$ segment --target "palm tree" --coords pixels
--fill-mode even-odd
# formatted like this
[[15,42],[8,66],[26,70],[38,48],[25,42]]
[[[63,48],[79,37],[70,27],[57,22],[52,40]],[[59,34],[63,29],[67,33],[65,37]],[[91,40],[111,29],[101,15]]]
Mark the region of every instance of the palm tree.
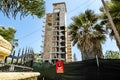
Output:
[[73,47],[76,43],[78,48],[81,52],[82,56],[82,60],[92,59],[96,57],[96,55],[100,58],[102,58],[103,54],[102,56],[102,50],[101,43],[105,41],[106,37],[105,34],[105,30],[104,30],[102,25],[99,24],[98,20],[97,15],[95,15],[93,11],[89,10],[86,10],[85,13],[83,13],[79,15],[72,18],[73,22],[73,24],[72,22],[69,26],[70,31],[71,39],[73,42]]
[[[112,0],[109,2],[107,2],[107,5],[109,9],[109,11],[113,19],[113,21],[119,34],[120,37],[120,4],[119,6],[120,2],[119,0]],[[105,11],[104,13],[103,8],[101,8],[101,12],[103,12],[102,17],[103,18],[103,22],[101,23],[105,23],[107,27],[108,30],[112,30],[110,32],[109,34],[111,39],[115,38],[118,48],[120,49],[120,46],[116,38],[112,29],[111,29],[111,25],[106,16]]]
[[35,15],[39,17],[40,18],[44,15],[45,11],[45,9],[44,0],[0,0],[0,11],[4,13],[4,15],[8,17],[12,16],[12,17],[16,18],[16,16],[19,12],[20,13],[20,17],[24,17],[28,15]]

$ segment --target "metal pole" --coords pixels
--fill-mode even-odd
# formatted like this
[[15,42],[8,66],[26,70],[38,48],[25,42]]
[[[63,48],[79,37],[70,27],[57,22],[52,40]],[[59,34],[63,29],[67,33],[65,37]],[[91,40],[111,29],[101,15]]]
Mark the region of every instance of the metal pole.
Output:
[[120,38],[117,30],[113,22],[113,20],[111,16],[105,3],[104,0],[101,0],[103,4],[105,10],[109,20],[110,20],[111,26],[112,24],[111,28],[112,28],[115,35],[115,37],[119,44],[120,46]]
[[15,54],[15,50],[13,49],[14,50],[13,53],[12,57],[11,64],[15,63],[13,62]]
[[20,55],[21,49],[19,49],[17,59],[16,63],[17,65],[19,61],[19,57]]
[[43,76],[43,80],[46,80],[44,78]]
[[23,60],[24,49],[23,47],[21,58],[21,61],[20,63],[22,66]]

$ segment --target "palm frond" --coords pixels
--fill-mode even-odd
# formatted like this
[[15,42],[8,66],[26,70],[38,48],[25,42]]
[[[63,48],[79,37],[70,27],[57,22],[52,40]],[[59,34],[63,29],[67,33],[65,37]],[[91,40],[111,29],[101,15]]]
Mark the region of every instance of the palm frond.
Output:
[[40,18],[44,15],[45,11],[45,5],[43,0],[0,0],[0,10],[3,14],[9,18],[10,18],[11,15],[13,18],[17,18],[16,17],[19,12],[21,17],[19,18],[24,17],[30,15],[35,15],[39,17]]
[[[94,54],[94,56],[98,54],[99,56],[100,57],[101,57],[102,51],[101,45],[106,39],[106,35],[105,37],[106,32],[103,27],[100,23],[96,23],[98,22],[98,16],[94,14],[94,12],[90,10],[86,10],[88,11],[84,11],[86,12],[72,18],[73,22],[73,23],[69,25],[70,32],[72,43],[73,41],[73,47],[76,43],[79,50],[80,50],[82,54],[82,58],[85,59],[92,57],[90,54]],[[94,49],[96,48],[97,50]]]

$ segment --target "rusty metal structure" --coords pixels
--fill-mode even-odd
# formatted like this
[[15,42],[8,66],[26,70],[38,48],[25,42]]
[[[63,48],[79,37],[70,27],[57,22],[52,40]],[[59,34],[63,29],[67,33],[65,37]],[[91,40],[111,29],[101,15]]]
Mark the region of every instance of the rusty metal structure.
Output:
[[20,48],[18,52],[15,51],[15,50],[10,54],[12,55],[7,56],[5,59],[0,62],[0,72],[19,72],[17,71],[21,72],[26,71],[26,72],[34,70],[32,68],[34,60],[34,53],[32,48],[28,48],[24,49],[23,47],[22,51]]

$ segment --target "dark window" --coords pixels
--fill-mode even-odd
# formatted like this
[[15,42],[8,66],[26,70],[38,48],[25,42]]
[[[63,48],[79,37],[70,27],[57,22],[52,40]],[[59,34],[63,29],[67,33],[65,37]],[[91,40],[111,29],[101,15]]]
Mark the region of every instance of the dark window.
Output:
[[61,54],[61,58],[65,58],[65,54]]
[[46,60],[45,60],[46,63],[50,61]]
[[49,26],[52,26],[52,23],[48,23]]
[[65,36],[61,36],[61,39],[64,40],[65,40]]
[[59,52],[59,48],[57,48],[57,52]]
[[59,16],[58,18],[55,19],[58,20],[59,20]]
[[57,46],[59,46],[59,43],[57,41]]
[[65,35],[65,31],[61,31],[62,34]]
[[65,46],[65,42],[61,42],[61,46]]
[[61,51],[64,52],[65,52],[65,47],[61,48]]
[[59,22],[57,22],[57,25],[59,25]]
[[59,35],[59,32],[57,32],[57,35]]
[[59,37],[57,35],[57,40],[59,40]]
[[59,54],[57,54],[57,59],[59,56]]
[[59,17],[59,13],[57,13],[58,18]]
[[62,30],[65,30],[65,27],[64,26],[60,26],[61,31]]

